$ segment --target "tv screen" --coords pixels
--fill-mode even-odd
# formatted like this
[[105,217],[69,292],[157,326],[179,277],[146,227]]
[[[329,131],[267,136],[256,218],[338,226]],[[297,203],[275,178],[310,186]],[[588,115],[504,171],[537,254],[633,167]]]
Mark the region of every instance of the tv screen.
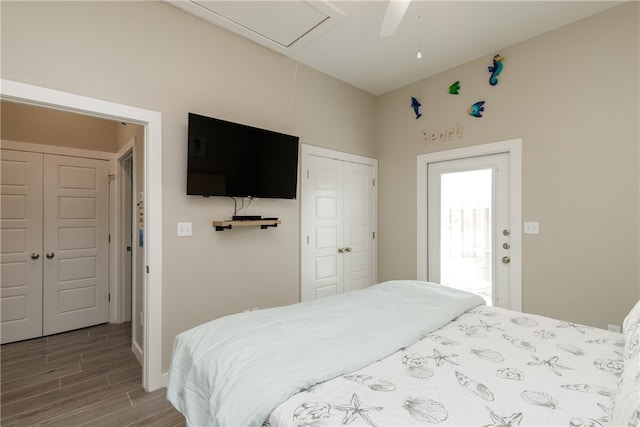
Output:
[[298,137],[195,114],[189,113],[188,130],[187,195],[271,198],[295,199],[297,187]]

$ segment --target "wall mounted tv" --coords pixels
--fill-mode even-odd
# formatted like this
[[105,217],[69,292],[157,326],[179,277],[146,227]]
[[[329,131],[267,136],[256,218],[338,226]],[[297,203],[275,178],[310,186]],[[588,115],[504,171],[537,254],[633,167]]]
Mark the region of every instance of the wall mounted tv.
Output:
[[296,198],[299,137],[297,137],[191,113],[188,115],[188,144],[187,195],[246,197],[292,199]]

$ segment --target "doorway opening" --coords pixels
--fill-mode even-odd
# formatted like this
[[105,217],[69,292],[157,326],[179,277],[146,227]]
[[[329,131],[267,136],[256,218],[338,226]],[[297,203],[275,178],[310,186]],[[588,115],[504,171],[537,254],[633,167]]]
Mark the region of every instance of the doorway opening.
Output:
[[144,257],[145,273],[143,277],[142,295],[143,303],[143,339],[142,384],[146,391],[153,391],[162,387],[161,357],[162,353],[161,337],[162,313],[162,158],[161,115],[157,112],[45,88],[3,79],[0,82],[0,99],[39,106],[141,125],[145,127],[144,156],[144,186],[145,202],[148,212],[145,218],[145,244]]

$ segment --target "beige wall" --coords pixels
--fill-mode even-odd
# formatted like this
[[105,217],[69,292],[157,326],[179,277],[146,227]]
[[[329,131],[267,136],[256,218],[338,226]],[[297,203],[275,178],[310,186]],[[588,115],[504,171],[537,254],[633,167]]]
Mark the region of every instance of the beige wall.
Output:
[[1,138],[6,140],[26,142],[83,149],[106,152],[116,152],[119,123],[112,121],[62,111],[3,101],[0,105],[0,122]]
[[[380,261],[379,272],[381,280],[416,277],[416,156],[425,153],[516,138],[523,139],[523,220],[540,222],[540,235],[523,235],[523,310],[606,328],[608,323],[619,324],[640,295],[639,264],[639,89],[639,3],[631,2],[596,16],[499,51],[504,58],[504,69],[496,86],[489,86],[487,69],[495,52],[471,62],[379,97],[377,101],[377,129],[380,187]],[[421,143],[422,130],[446,130],[456,123],[463,128],[463,138],[446,142]],[[484,118],[470,117],[465,111],[473,102],[486,100]],[[423,117],[417,120],[408,104],[412,95],[422,102]],[[457,80],[461,81],[461,95],[449,95],[446,88]]]
[[[173,339],[177,333],[207,320],[251,307],[266,307],[296,302],[299,298],[299,200],[258,200],[251,205],[250,213],[281,217],[283,226],[270,230],[250,229],[215,232],[210,221],[230,217],[233,207],[228,199],[186,196],[187,112],[193,112],[300,136],[300,142],[375,158],[375,100],[373,96],[301,65],[294,88],[295,61],[266,49],[185,13],[164,2],[1,2],[2,78],[93,97],[161,112],[163,147],[163,341],[162,370],[168,369]],[[192,221],[194,237],[176,238],[176,222]]]

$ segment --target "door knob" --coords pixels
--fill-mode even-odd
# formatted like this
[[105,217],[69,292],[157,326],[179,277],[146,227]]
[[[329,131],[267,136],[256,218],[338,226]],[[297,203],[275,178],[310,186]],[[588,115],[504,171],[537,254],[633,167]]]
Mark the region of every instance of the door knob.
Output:
[[343,253],[345,252],[345,248],[338,248],[338,253]]
[[509,236],[510,234],[510,230],[508,229],[504,229],[502,232],[504,236]]
[[34,259],[35,260],[39,258],[40,254],[39,253],[35,253],[35,252],[31,254],[31,259]]
[[344,251],[347,252],[351,252],[352,250],[352,248],[351,247],[348,247],[344,248]]
[[506,264],[510,263],[510,258],[509,256],[506,256],[502,257],[502,261],[505,265]]
[[46,255],[47,258],[50,259],[54,258],[55,254],[52,252],[48,252]]

